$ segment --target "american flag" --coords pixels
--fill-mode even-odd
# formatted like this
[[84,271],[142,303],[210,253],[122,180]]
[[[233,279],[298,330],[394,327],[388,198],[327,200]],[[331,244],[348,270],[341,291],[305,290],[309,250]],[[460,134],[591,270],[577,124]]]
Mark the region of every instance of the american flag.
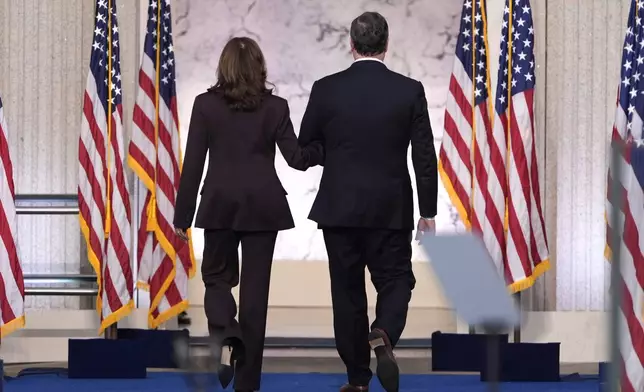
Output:
[[[607,222],[607,249],[606,256],[610,262],[615,245],[611,240],[614,230],[618,230],[621,240],[619,247],[621,266],[621,275],[622,299],[619,317],[620,346],[622,375],[621,380],[621,392],[632,392],[644,390],[644,326],[642,314],[644,307],[644,221],[644,94],[644,27],[641,20],[644,15],[644,0],[632,0],[624,43],[617,107],[612,135],[613,144],[622,147],[618,160],[619,168],[619,178],[613,178],[615,167],[610,167],[608,177]],[[615,197],[621,197],[619,228],[611,227]],[[619,191],[613,194],[614,187]]]
[[149,324],[153,329],[188,308],[188,279],[194,274],[194,258],[190,241],[186,244],[175,233],[172,225],[176,195],[179,186],[181,163],[181,150],[176,97],[175,70],[175,60],[172,36],[170,0],[149,0],[147,29],[139,76],[139,87],[133,116],[134,122],[132,138],[129,147],[129,165],[138,176],[139,200],[140,210],[135,213],[140,217],[138,235],[139,287],[149,289],[150,296]]
[[24,281],[16,244],[16,223],[15,196],[12,165],[9,153],[8,134],[2,102],[0,99],[0,243],[0,300],[0,339],[25,325],[24,306]]
[[503,149],[500,154],[504,154],[507,196],[505,217],[506,237],[506,256],[503,267],[506,280],[513,291],[519,291],[530,287],[536,278],[549,268],[549,255],[541,202],[535,134],[534,110],[535,78],[534,33],[532,12],[529,0],[506,0],[501,37],[501,51],[495,103],[495,116],[493,132],[497,140],[504,140]]
[[485,245],[494,261],[501,267],[505,254],[505,239],[503,221],[505,210],[505,171],[503,154],[505,142],[502,135],[493,135],[490,118],[491,106],[487,44],[486,9],[484,0],[473,1],[466,0],[463,5],[460,29],[456,45],[454,68],[451,76],[446,106],[443,139],[439,155],[439,171],[445,187],[465,226],[469,229],[482,235]]
[[127,315],[133,307],[133,277],[130,252],[131,244],[131,222],[128,184],[124,172],[124,130],[122,124],[122,93],[119,48],[119,36],[116,9],[116,0],[97,0],[95,8],[95,25],[89,71],[83,102],[82,128],[79,143],[79,182],[78,193],[81,229],[86,241],[89,261],[96,273],[98,286],[97,307],[101,320],[100,334],[107,327]]

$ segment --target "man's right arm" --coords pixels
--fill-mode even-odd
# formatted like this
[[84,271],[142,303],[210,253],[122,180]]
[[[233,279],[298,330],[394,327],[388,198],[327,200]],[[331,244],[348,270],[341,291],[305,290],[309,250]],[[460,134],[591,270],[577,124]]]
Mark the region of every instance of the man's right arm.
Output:
[[423,86],[420,82],[417,82],[417,91],[412,115],[411,130],[412,161],[416,177],[419,207],[421,217],[428,219],[434,218],[437,213],[437,203],[438,183],[437,160],[434,144],[433,136],[427,106],[427,102]]
[[324,147],[324,141],[322,131],[323,126],[321,98],[319,88],[319,83],[317,81],[313,83],[307,106],[302,120],[298,137],[299,145],[305,147],[312,143],[317,143]]

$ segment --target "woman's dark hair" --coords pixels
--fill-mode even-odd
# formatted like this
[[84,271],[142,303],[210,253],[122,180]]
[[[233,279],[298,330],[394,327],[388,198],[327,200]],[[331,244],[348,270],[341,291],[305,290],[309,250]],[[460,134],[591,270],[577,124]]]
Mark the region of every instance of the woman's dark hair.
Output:
[[272,93],[272,89],[267,88],[267,69],[263,54],[257,42],[247,37],[233,37],[223,48],[219,61],[217,72],[217,82],[212,89],[222,94],[229,107],[234,110],[253,111],[259,106],[266,95]]

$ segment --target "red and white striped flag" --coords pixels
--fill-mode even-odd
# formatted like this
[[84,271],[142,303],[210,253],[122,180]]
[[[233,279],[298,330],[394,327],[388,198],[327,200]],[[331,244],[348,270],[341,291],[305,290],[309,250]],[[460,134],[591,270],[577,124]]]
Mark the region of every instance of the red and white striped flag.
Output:
[[17,329],[24,327],[25,323],[24,306],[24,280],[16,243],[16,221],[15,198],[12,164],[9,152],[8,133],[2,101],[0,99],[0,243],[0,338],[4,337]]
[[[548,252],[540,200],[533,118],[534,72],[533,35],[531,11],[528,0],[513,0],[506,3],[501,42],[501,54],[499,76],[495,102],[491,102],[488,64],[486,12],[485,2],[466,0],[464,3],[454,65],[445,112],[445,130],[439,157],[439,171],[445,187],[467,228],[480,234],[492,258],[505,278],[510,290],[516,292],[530,287],[536,278],[548,269]],[[514,40],[515,49],[508,54],[506,42]],[[508,94],[507,85],[512,85],[512,94]]]
[[531,6],[529,0],[506,0],[501,38],[501,52],[495,102],[494,134],[496,139],[505,141],[500,154],[505,155],[505,174],[507,178],[507,200],[505,207],[506,252],[503,268],[506,280],[513,292],[527,289],[534,283],[535,279],[549,269],[549,255],[541,200],[535,134],[534,109],[534,98],[536,81],[534,47],[535,39]]
[[[621,392],[639,392],[644,390],[644,180],[644,90],[644,48],[641,43],[644,38],[644,25],[640,22],[644,11],[644,0],[632,0],[624,43],[620,82],[615,119],[612,135],[613,147],[619,147],[617,163],[619,168],[611,166],[608,173],[607,222],[607,236],[606,259],[611,262],[614,250],[619,250],[621,281],[619,287],[622,297],[619,312],[619,328],[621,361],[616,365],[621,367]],[[619,234],[622,243],[613,244],[613,234]],[[612,227],[614,217],[619,219],[619,227]]]
[[89,261],[96,272],[98,286],[97,307],[101,320],[99,333],[128,314],[133,307],[133,293],[134,287],[130,253],[131,243],[131,223],[128,185],[124,172],[124,130],[122,124],[122,97],[119,46],[119,38],[115,0],[97,0],[95,12],[95,25],[89,71],[83,103],[82,127],[79,145],[79,184],[78,193],[81,229],[87,245]]
[[444,134],[439,156],[439,172],[446,189],[466,228],[482,235],[483,240],[492,258],[498,265],[502,265],[505,254],[505,239],[503,223],[505,208],[505,164],[500,151],[504,151],[504,140],[493,135],[490,119],[491,105],[488,59],[486,15],[486,7],[483,1],[473,1],[466,0],[463,6],[459,36],[457,40],[454,67],[450,82],[445,114]]
[[175,61],[172,37],[172,26],[170,0],[149,0],[147,30],[139,75],[139,88],[133,115],[134,123],[128,158],[129,165],[138,176],[139,202],[140,210],[135,212],[140,218],[138,233],[138,245],[139,287],[148,288],[150,295],[149,326],[155,328],[188,308],[188,279],[193,276],[195,263],[190,240],[187,244],[177,236],[172,225],[176,195],[179,186],[181,163],[181,150],[176,97],[175,72]]

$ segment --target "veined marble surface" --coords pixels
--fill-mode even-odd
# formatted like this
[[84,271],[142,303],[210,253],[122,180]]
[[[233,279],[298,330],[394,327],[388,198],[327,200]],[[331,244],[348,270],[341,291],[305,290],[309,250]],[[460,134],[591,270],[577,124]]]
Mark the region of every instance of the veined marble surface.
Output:
[[[443,124],[444,104],[453,63],[453,55],[462,4],[457,1],[378,0],[176,0],[173,13],[175,19],[174,42],[176,49],[179,111],[184,147],[194,97],[215,83],[218,58],[225,43],[233,36],[248,36],[258,40],[267,60],[270,81],[276,85],[277,94],[288,100],[296,133],[306,106],[311,86],[315,80],[348,67],[352,61],[349,45],[349,27],[352,20],[364,11],[378,11],[387,18],[390,30],[389,52],[385,61],[390,69],[421,81],[425,87],[437,153],[440,146]],[[291,170],[280,156],[276,161],[278,174],[288,193],[288,198],[297,228],[279,233],[275,254],[275,260],[327,260],[322,234],[307,216],[316,194],[322,168],[313,168],[304,173]],[[463,226],[440,183],[437,229],[442,232],[460,230]],[[194,235],[195,250],[199,256],[203,248],[202,234],[197,230]],[[424,260],[424,256],[414,246],[414,260]]]

